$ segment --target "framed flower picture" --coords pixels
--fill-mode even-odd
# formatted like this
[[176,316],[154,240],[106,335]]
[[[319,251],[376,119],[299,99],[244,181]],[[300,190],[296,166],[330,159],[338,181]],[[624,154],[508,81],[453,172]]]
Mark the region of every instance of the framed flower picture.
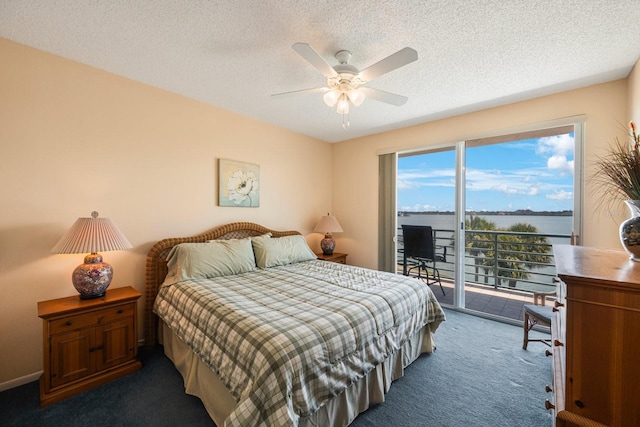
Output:
[[224,159],[219,159],[219,206],[256,207],[260,207],[260,166],[255,164]]

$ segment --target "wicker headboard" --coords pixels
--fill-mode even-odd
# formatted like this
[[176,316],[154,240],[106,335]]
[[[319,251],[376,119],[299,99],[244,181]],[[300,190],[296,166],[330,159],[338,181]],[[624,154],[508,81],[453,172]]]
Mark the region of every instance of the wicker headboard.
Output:
[[273,237],[278,237],[301,234],[296,231],[276,231],[254,223],[246,222],[236,222],[217,227],[208,231],[191,237],[173,238],[164,239],[154,244],[148,252],[146,263],[145,296],[144,323],[145,343],[148,348],[156,344],[157,319],[153,311],[154,302],[160,286],[163,282],[167,273],[167,264],[166,257],[174,246],[181,243],[191,243],[204,242],[208,240],[246,238],[271,232]]

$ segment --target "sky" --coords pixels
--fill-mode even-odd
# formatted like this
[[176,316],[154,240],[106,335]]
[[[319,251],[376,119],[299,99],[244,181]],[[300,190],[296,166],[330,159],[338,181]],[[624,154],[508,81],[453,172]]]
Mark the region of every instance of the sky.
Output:
[[[512,211],[520,209],[529,209],[535,211],[552,211],[573,210],[574,146],[574,134],[567,134],[467,148],[466,155],[466,210],[478,212],[487,211]],[[455,207],[455,150],[445,151],[398,158],[397,185],[397,205],[399,211],[453,211]]]

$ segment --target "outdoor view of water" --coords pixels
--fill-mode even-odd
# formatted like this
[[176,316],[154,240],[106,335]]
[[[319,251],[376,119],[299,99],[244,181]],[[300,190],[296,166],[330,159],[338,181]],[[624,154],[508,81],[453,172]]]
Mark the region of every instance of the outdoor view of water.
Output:
[[[493,222],[499,228],[506,228],[517,223],[529,224],[535,226],[540,234],[557,235],[553,237],[547,237],[550,243],[568,244],[573,226],[573,217],[569,216],[549,215],[533,215],[529,216],[517,215],[481,215],[485,220]],[[436,231],[437,244],[444,244],[452,234],[455,226],[453,214],[409,214],[405,216],[398,216],[397,221],[399,230],[403,224],[412,225],[429,225]],[[519,281],[516,288],[524,290],[548,291],[552,284],[551,277],[555,275],[555,268],[547,267],[532,272],[529,280],[542,282],[539,285]],[[473,281],[473,267],[469,265],[465,268],[466,272],[466,281]],[[443,277],[451,277],[451,273],[447,273],[447,265],[439,266]],[[397,246],[402,247],[402,242],[400,238]],[[397,232],[401,235],[401,229]],[[447,261],[453,262],[453,259]],[[566,237],[557,236],[562,235]]]
[[[539,233],[546,234],[557,234],[570,235],[572,230],[573,217],[569,216],[542,215],[538,216],[534,215],[530,216],[514,215],[489,215],[475,214],[481,217],[496,224],[497,228],[506,228],[513,224],[520,223],[530,224],[536,227]],[[407,216],[398,216],[397,221],[399,229],[403,224],[412,225],[428,225],[435,229],[442,230],[454,230],[454,215],[438,214],[410,214]],[[465,217],[468,221],[469,216]]]

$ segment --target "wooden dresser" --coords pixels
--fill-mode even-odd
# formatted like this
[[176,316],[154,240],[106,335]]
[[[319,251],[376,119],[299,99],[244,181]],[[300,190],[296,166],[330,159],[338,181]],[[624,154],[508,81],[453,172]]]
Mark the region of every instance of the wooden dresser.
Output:
[[547,406],[555,411],[555,426],[600,426],[621,427],[640,426],[640,264],[630,260],[625,252],[566,245],[554,245],[554,253],[558,277],[562,280],[558,284],[557,316],[552,323],[552,348],[554,380],[552,401],[547,401]]

